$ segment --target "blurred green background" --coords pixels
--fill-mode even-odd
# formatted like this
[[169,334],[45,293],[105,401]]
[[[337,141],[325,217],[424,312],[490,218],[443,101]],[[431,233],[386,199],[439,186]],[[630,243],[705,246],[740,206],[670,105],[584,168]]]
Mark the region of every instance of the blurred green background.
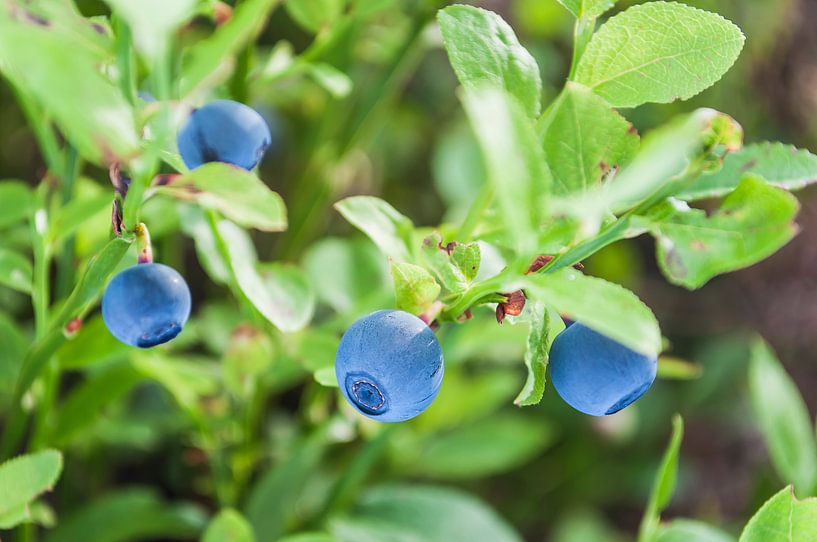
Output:
[[[440,331],[446,354],[446,380],[438,401],[423,416],[382,433],[375,424],[331,424],[318,444],[302,438],[329,421],[339,407],[334,392],[286,365],[276,339],[267,352],[278,361],[266,373],[272,383],[257,408],[264,412],[262,437],[249,448],[230,442],[238,420],[223,420],[224,444],[237,472],[246,464],[245,487],[252,487],[269,466],[284,465],[294,473],[280,531],[309,527],[326,511],[318,504],[330,483],[359,467],[369,482],[437,482],[465,489],[485,500],[531,541],[629,540],[636,529],[676,411],[686,420],[679,490],[665,517],[694,517],[737,529],[781,483],[772,470],[750,408],[746,382],[749,338],[760,332],[775,349],[814,413],[817,409],[817,205],[812,188],[802,193],[801,233],[774,257],[755,267],[715,279],[694,293],[666,284],[656,267],[650,238],[612,245],[585,263],[587,272],[629,286],[654,310],[670,343],[670,355],[699,364],[702,375],[694,380],[660,380],[639,403],[615,416],[595,420],[573,411],[549,388],[540,406],[518,409],[511,403],[526,375],[521,361],[527,330],[495,325],[488,310],[467,325]],[[332,210],[331,203],[351,194],[377,194],[421,226],[461,219],[482,180],[481,162],[455,92],[457,84],[435,29],[426,27],[429,1],[382,1],[383,8],[314,55],[349,76],[277,73],[274,62],[289,46],[297,54],[309,47],[314,35],[284,8],[275,11],[254,50],[238,59],[237,73],[222,93],[252,105],[268,117],[276,142],[262,164],[260,176],[287,201],[292,225],[286,234],[254,236],[262,259],[304,263],[320,300],[315,319],[338,329],[367,310],[390,306],[390,284],[379,255]],[[744,126],[748,141],[776,140],[817,149],[817,3],[811,0],[703,0],[686,2],[722,14],[743,28],[748,43],[737,65],[715,86],[689,102],[646,106],[625,113],[642,133],[680,112],[706,106],[728,113]],[[212,509],[212,489],[196,438],[159,385],[142,383],[107,407],[71,441],[67,467],[53,499],[61,515],[116,488],[133,484],[153,487],[168,500],[189,500]],[[240,314],[225,289],[214,284],[203,271],[191,239],[180,232],[184,218],[175,207],[156,204],[145,209],[160,259],[184,271],[194,295],[195,320],[183,336],[202,356],[241,355]],[[473,3],[501,13],[538,60],[550,98],[560,89],[569,67],[573,19],[555,0],[499,0]],[[45,170],[33,136],[6,83],[0,80],[0,178],[18,178],[35,185]],[[77,234],[77,255],[91,255],[107,237],[109,211],[96,214]],[[312,332],[294,339],[296,356],[331,357],[335,339]],[[31,318],[28,299],[0,285],[0,309],[25,328]],[[80,187],[89,194],[108,193],[107,171],[86,170],[93,179]],[[202,18],[183,30],[182,39],[192,41],[212,31],[212,23]],[[107,14],[103,3],[78,1],[84,15]],[[102,336],[110,359],[129,355]],[[230,408],[215,400],[207,406],[216,419]],[[339,251],[337,237],[354,237],[353,251]],[[334,502],[353,500],[353,495],[340,494]],[[107,334],[97,321],[91,333]],[[616,11],[636,2],[620,1]]]

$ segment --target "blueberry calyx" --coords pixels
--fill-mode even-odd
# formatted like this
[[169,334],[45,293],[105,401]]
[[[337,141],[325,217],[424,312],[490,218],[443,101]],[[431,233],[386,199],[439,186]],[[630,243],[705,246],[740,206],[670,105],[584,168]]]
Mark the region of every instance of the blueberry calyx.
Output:
[[345,384],[347,392],[355,404],[359,408],[366,413],[372,415],[380,415],[388,411],[387,399],[376,380],[369,375],[364,373],[351,373],[347,375]]
[[182,325],[177,322],[172,322],[167,325],[151,331],[142,335],[137,339],[136,346],[140,348],[148,348],[168,342],[177,336],[182,331]]

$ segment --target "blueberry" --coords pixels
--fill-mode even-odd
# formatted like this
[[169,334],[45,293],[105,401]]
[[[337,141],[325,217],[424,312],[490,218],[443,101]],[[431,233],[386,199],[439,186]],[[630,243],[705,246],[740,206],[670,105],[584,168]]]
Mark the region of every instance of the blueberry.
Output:
[[253,169],[261,159],[271,142],[271,136],[268,126],[260,114],[253,109],[243,104],[227,100],[216,100],[192,112],[189,118],[178,134],[177,143],[182,158],[188,168],[193,169],[209,162],[225,162],[249,170]]
[[132,346],[147,348],[167,342],[178,335],[189,317],[191,306],[191,296],[187,284],[178,272],[165,265],[153,263],[145,263],[126,269],[114,277],[107,287],[102,300],[102,317],[109,331],[119,340]]
[[337,352],[335,368],[340,390],[348,402],[364,415],[380,421],[393,422],[408,420],[418,415],[433,402],[438,393],[443,378],[444,368],[442,350],[435,334],[422,320],[406,312],[394,310],[381,310],[357,320],[346,332],[342,338]]
[[580,323],[574,323],[556,337],[551,348],[549,365],[552,383],[559,395],[574,408],[586,414],[597,416],[613,414],[626,407],[643,395],[652,384],[656,376],[657,366],[657,357],[642,355]]

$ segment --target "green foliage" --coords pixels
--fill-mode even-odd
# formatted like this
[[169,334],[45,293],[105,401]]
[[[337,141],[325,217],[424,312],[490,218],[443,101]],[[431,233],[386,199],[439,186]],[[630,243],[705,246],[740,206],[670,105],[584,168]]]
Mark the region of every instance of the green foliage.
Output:
[[532,126],[517,103],[502,91],[491,89],[484,89],[466,93],[463,97],[463,103],[480,146],[486,168],[488,185],[495,194],[498,202],[498,210],[506,227],[512,247],[523,254],[530,254],[535,251],[535,231],[541,217],[544,198],[550,188],[551,176]]
[[296,22],[308,30],[315,32],[333,24],[341,16],[346,4],[346,0],[286,0],[285,6],[289,14]]
[[780,364],[770,347],[759,338],[753,343],[749,375],[749,380],[753,409],[773,463],[781,479],[788,483],[793,483],[796,489],[804,495],[812,495],[817,487],[817,444],[808,410],[797,388]]
[[571,269],[564,269],[557,272],[533,275],[526,278],[522,282],[532,297],[547,303],[563,315],[573,320],[581,321],[590,327],[626,345],[636,351],[649,355],[656,355],[661,349],[661,337],[658,323],[650,309],[630,291],[620,286],[598,278],[592,277]]
[[704,210],[692,209],[682,203],[667,206],[667,212],[659,212],[659,220],[648,227],[656,239],[657,258],[665,275],[669,281],[694,290],[716,275],[749,266],[771,255],[788,242],[798,232],[793,220],[799,209],[797,199],[786,191],[767,185],[763,179],[747,175],[732,193],[725,198],[717,211],[709,215]]
[[602,26],[590,41],[578,66],[576,81],[589,87],[616,107],[633,107],[649,102],[666,103],[690,98],[718,81],[737,59],[745,39],[739,28],[718,15],[674,2],[655,1],[635,6],[612,18]]
[[465,480],[484,477],[508,471],[525,464],[547,448],[553,441],[555,436],[552,428],[538,421],[515,415],[495,415],[437,435],[423,447],[417,457],[412,457],[411,466],[407,468],[409,472],[441,480]]
[[573,14],[577,18],[595,19],[613,7],[617,0],[556,0]]
[[639,530],[639,542],[653,540],[659,527],[660,515],[669,503],[675,490],[678,473],[678,465],[680,453],[680,448],[684,430],[683,419],[677,414],[673,419],[673,428],[671,440],[665,452],[657,474],[655,478],[650,496]]
[[610,169],[626,164],[638,150],[639,138],[633,126],[602,99],[587,88],[577,83],[568,83],[561,95],[556,99],[543,117],[539,127],[547,161],[552,170],[554,178],[554,193],[565,194],[595,188]]
[[[133,113],[129,105],[116,86],[96,68],[101,59],[99,51],[76,39],[68,39],[66,35],[49,32],[47,28],[19,19],[12,10],[13,4],[5,4],[0,12],[0,63],[3,67],[3,72],[34,110],[41,108],[50,115],[81,153],[90,160],[99,163],[131,157],[136,151],[138,143]],[[18,46],[25,41],[26,47]],[[37,105],[30,101],[36,99]]]
[[413,225],[409,219],[401,214],[386,202],[377,198],[364,196],[358,196],[345,199],[335,204],[336,208],[344,217],[348,221],[370,237],[384,255],[397,260],[411,260],[411,251],[408,247],[412,245],[411,234]]
[[189,60],[181,69],[179,93],[184,96],[196,92],[202,92],[207,88],[211,88],[224,79],[224,66],[229,66],[234,57],[249,43],[253,41],[263,28],[267,18],[279,0],[246,0],[237,7],[229,20],[209,37],[196,43],[188,50]]
[[4,285],[19,291],[30,294],[32,290],[32,280],[33,270],[30,261],[25,257],[11,250],[0,248],[0,284]]
[[442,9],[438,15],[440,27],[451,64],[463,86],[469,91],[476,91],[488,87],[503,89],[518,100],[524,112],[530,117],[538,116],[541,109],[542,84],[538,65],[533,57],[518,41],[511,27],[495,13],[471,6],[457,5]]
[[185,22],[195,14],[197,0],[146,0],[137,4],[124,0],[106,0],[114,14],[122,18],[128,25],[133,35],[134,42],[138,50],[150,61],[155,62],[160,55],[166,54],[173,33]]
[[550,347],[554,339],[564,328],[564,323],[556,311],[550,309],[542,302],[535,302],[529,310],[530,328],[524,361],[527,369],[527,376],[525,384],[514,401],[518,406],[527,406],[537,404],[541,401],[545,391],[546,373]]
[[220,211],[227,218],[246,228],[256,228],[263,231],[281,231],[286,229],[286,211],[283,200],[252,173],[230,165],[221,163],[209,163],[185,174],[168,186],[160,188],[161,192],[183,200],[192,200],[202,207]]
[[370,542],[397,537],[435,542],[516,542],[521,540],[505,522],[478,500],[454,490],[419,486],[384,487],[371,490],[362,497],[360,504],[351,515],[336,519],[330,525],[331,532],[342,542]]
[[237,511],[230,509],[226,509],[219,512],[217,516],[210,522],[202,538],[203,542],[253,542],[256,540],[250,526],[242,516]]
[[302,275],[292,273],[281,267],[270,267],[263,275],[259,268],[255,249],[250,238],[244,230],[227,220],[221,220],[216,225],[214,231],[218,251],[228,264],[235,283],[241,292],[262,316],[279,329],[283,331],[295,331],[304,326],[309,319],[313,310],[314,300],[310,287]]
[[46,537],[46,542],[78,542],[87,539],[89,533],[94,533],[95,539],[101,542],[125,542],[129,540],[168,539],[194,536],[202,530],[206,520],[201,510],[194,505],[170,503],[163,500],[152,491],[140,487],[110,493],[91,503],[82,510],[64,519],[57,528]]
[[740,542],[776,542],[780,541],[795,542],[805,542],[814,539],[817,534],[817,499],[811,498],[803,500],[799,500],[795,497],[793,488],[789,487],[782,490],[766,502],[747,524],[740,537]]
[[[108,1],[77,6],[71,0],[14,1],[0,5],[0,71],[28,126],[2,127],[3,157],[21,154],[24,173],[0,182],[0,385],[3,459],[34,450],[0,465],[0,529],[22,526],[19,539],[129,541],[197,538],[206,542],[517,541],[528,538],[611,542],[621,537],[590,507],[614,502],[625,512],[640,485],[651,433],[678,398],[667,387],[621,415],[590,424],[568,419],[546,388],[548,351],[569,317],[643,354],[658,356],[667,345],[653,311],[623,284],[642,287],[638,276],[608,274],[594,257],[603,249],[644,234],[655,236],[658,265],[670,282],[690,289],[769,257],[795,235],[799,203],[790,193],[817,181],[817,156],[783,143],[743,144],[739,122],[712,109],[653,108],[632,113],[618,109],[690,99],[722,78],[743,49],[743,32],[721,16],[675,2],[626,3],[597,29],[597,20],[616,6],[615,0],[563,0],[510,4],[508,13],[522,13],[518,35],[497,13],[470,6],[388,0]],[[446,358],[446,379],[435,403],[419,419],[386,428],[358,416],[339,398],[333,360],[342,333],[358,316],[394,307],[434,320]],[[131,247],[143,221],[151,230],[156,258],[182,270],[194,293],[194,314],[177,340],[149,352],[116,342],[94,310],[109,277],[135,261]],[[748,380],[755,417],[778,475],[805,496],[817,488],[817,444],[805,402],[768,347],[758,340],[752,350]],[[190,109],[216,98],[233,98],[257,107],[270,124],[274,144],[256,173],[213,162],[188,172],[172,140]],[[660,520],[675,491],[683,426],[679,416],[652,489],[638,536],[642,542],[731,541],[729,534],[693,519]],[[814,508],[786,489],[768,501],[743,532],[742,541],[811,540]],[[658,374],[679,388],[698,386],[705,368],[683,345],[679,350],[692,361],[661,357]],[[571,17],[575,17],[572,61],[562,63],[560,25]],[[558,525],[553,534],[513,528],[501,516]],[[413,478],[473,488],[502,512],[452,487],[408,485]],[[428,153],[443,209],[428,188],[419,159]],[[36,500],[56,483],[62,463],[62,448],[72,468],[52,497]],[[500,327],[494,319],[514,296],[517,304]],[[613,445],[627,448],[606,471],[586,466],[612,464]],[[429,50],[442,45],[454,74]],[[122,483],[146,478],[162,491]],[[586,483],[584,473],[610,478],[607,484]],[[430,79],[409,79],[418,69],[434,73]],[[41,152],[20,152],[29,137]],[[136,97],[148,89],[158,101]]]
[[5,528],[10,528],[29,519],[31,503],[41,494],[52,489],[62,470],[63,462],[62,456],[57,450],[47,450],[36,453],[20,456],[0,464],[0,523]]
[[779,143],[766,143],[748,145],[739,151],[728,155],[723,162],[723,167],[716,171],[701,176],[678,194],[679,198],[690,201],[703,198],[723,196],[736,189],[743,177],[748,174],[759,176],[772,185],[788,190],[796,190],[817,182],[817,157],[809,152]]
[[692,540],[699,542],[734,542],[735,538],[721,530],[700,522],[690,520],[678,519],[661,526],[655,539],[656,542],[684,542]]
[[27,217],[33,201],[31,190],[23,183],[19,181],[5,180],[0,183],[0,228],[4,228],[21,221]]
[[425,268],[408,263],[391,261],[391,271],[394,283],[396,302],[398,308],[407,312],[418,314],[423,313],[437,297],[441,289],[431,274]]

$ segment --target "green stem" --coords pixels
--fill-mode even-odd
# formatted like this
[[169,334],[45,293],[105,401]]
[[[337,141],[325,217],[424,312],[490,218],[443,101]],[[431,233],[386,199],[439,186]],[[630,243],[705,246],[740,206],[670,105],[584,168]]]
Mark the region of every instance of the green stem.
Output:
[[453,300],[440,315],[442,319],[451,321],[455,320],[467,310],[480,300],[501,290],[503,285],[507,279],[509,274],[508,269],[491,278],[477,283]]
[[43,337],[48,328],[48,311],[50,294],[49,273],[50,256],[46,240],[48,232],[48,181],[42,181],[38,189],[37,196],[37,205],[30,219],[33,255],[33,279],[32,300],[35,322],[36,339]]
[[628,214],[615,221],[605,228],[596,236],[591,239],[580,243],[555,259],[548,265],[543,268],[542,272],[552,272],[563,268],[572,266],[577,264],[601,249],[615,242],[625,238],[625,234],[631,225]]
[[[55,295],[57,299],[63,299],[70,293],[75,277],[74,261],[75,251],[75,236],[71,235],[63,244],[57,262],[57,274],[55,288]],[[62,179],[61,186],[61,202],[64,206],[73,198],[76,181],[82,166],[75,148],[68,146],[66,154],[66,163],[65,174]]]
[[594,32],[596,20],[579,17],[574,25],[573,54],[571,66],[568,79],[573,80],[575,76],[581,58]]
[[139,223],[135,229],[137,247],[138,263],[140,264],[153,263],[153,255],[151,239],[147,226],[143,223]]

